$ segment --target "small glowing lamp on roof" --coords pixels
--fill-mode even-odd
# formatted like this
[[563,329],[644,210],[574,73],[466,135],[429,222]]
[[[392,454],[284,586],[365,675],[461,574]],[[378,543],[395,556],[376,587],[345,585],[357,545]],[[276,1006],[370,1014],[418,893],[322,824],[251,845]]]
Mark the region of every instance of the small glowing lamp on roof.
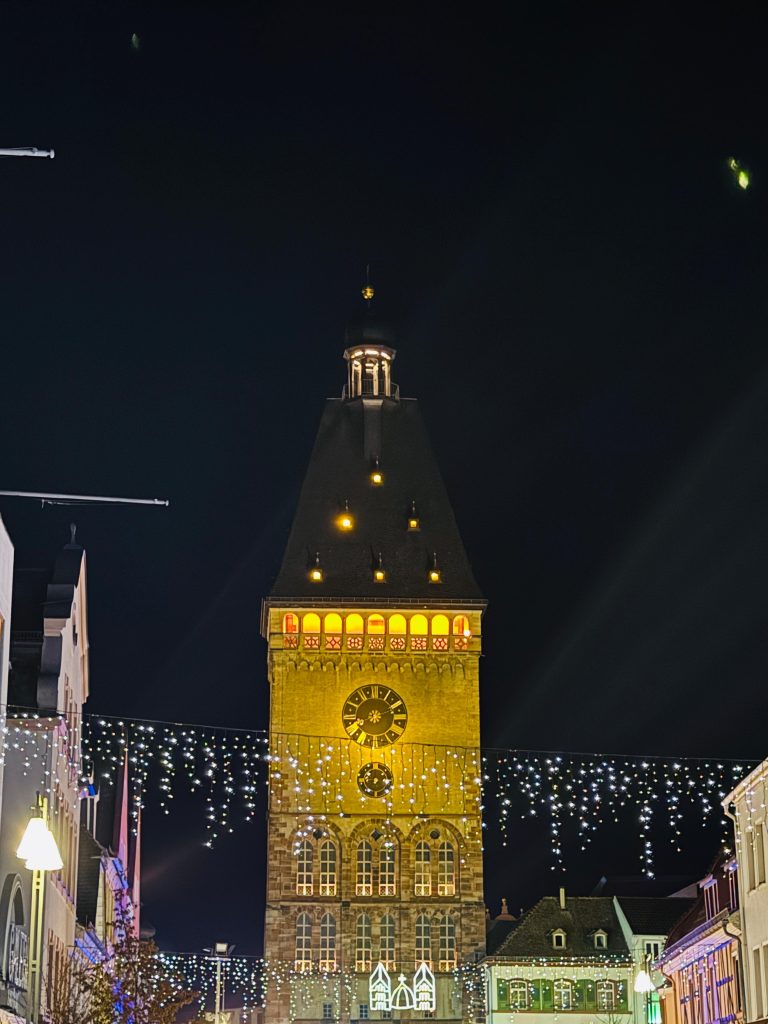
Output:
[[336,522],[339,529],[346,532],[351,531],[354,527],[354,518],[350,512],[348,499],[344,503],[344,508],[341,513],[337,516]]
[[383,475],[379,463],[378,456],[373,461],[372,469],[370,475],[370,481],[375,486],[380,486],[383,482]]
[[731,157],[728,162],[729,168],[733,173],[738,185],[742,190],[746,190],[750,184],[750,174],[735,158]]
[[420,528],[420,521],[415,501],[412,501],[409,512],[407,521],[408,531],[418,531]]
[[314,563],[311,567],[308,574],[310,581],[318,583],[323,581],[324,575],[320,562],[320,556],[318,551],[316,554]]
[[381,552],[380,551],[374,568],[373,575],[374,582],[378,583],[382,583],[386,582],[386,573],[383,566],[383,561]]
[[436,553],[433,553],[430,567],[428,573],[429,582],[433,584],[437,584],[441,582],[441,573],[437,563],[437,557]]

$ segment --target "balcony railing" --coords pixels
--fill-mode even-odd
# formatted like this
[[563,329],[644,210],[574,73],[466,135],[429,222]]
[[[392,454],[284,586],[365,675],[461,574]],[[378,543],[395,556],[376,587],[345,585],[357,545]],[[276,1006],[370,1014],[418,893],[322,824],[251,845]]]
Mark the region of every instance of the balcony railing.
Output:
[[283,633],[283,649],[290,650],[324,651],[338,653],[343,651],[383,653],[387,650],[394,653],[447,653],[451,651],[461,653],[467,652],[470,647],[470,637],[440,635],[436,636],[418,635],[407,636],[398,634],[385,635],[381,634],[295,633]]

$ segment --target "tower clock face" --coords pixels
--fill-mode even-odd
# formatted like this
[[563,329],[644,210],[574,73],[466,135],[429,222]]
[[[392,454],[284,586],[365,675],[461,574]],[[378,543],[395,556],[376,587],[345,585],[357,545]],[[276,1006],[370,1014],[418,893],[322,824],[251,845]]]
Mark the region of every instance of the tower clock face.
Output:
[[350,738],[361,745],[373,748],[381,747],[394,743],[404,732],[407,722],[407,711],[403,699],[393,690],[387,686],[373,683],[358,687],[345,701],[342,712],[342,719],[345,730]]
[[385,797],[393,787],[393,774],[387,765],[377,762],[365,764],[359,771],[357,780],[360,790],[366,795],[372,797]]

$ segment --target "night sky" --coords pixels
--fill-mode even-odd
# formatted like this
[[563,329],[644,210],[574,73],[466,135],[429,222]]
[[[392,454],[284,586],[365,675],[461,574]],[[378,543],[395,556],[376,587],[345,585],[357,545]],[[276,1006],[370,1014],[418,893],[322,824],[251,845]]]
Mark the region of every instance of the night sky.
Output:
[[[324,397],[341,392],[344,325],[363,306],[358,292],[370,261],[378,311],[398,327],[397,381],[422,407],[477,577],[490,602],[485,624],[482,693],[485,744],[540,749],[763,757],[768,623],[768,469],[766,23],[746,4],[678,21],[668,5],[472,5],[460,19],[445,5],[416,4],[403,18],[369,6],[228,3],[23,3],[0,5],[0,146],[53,146],[56,160],[0,160],[0,259],[3,469],[0,488],[170,498],[171,509],[41,509],[34,502],[0,501],[22,567],[48,564],[75,520],[88,557],[93,711],[131,716],[264,727],[267,703],[265,648],[258,629],[260,602],[277,570]],[[260,953],[264,854],[263,826],[243,827],[213,852],[203,849],[202,806],[190,803],[162,820],[149,799],[144,838],[144,910],[165,949],[193,949],[227,938],[242,952]],[[502,854],[490,825],[487,894],[495,912],[502,894],[516,910],[558,885],[541,831],[522,827]],[[631,819],[625,834],[605,834],[588,856],[567,850],[569,889],[587,893],[601,874],[635,872],[639,866]],[[717,836],[694,833],[662,870],[698,877],[712,857]],[[732,154],[752,170],[752,188],[739,190],[726,166]]]

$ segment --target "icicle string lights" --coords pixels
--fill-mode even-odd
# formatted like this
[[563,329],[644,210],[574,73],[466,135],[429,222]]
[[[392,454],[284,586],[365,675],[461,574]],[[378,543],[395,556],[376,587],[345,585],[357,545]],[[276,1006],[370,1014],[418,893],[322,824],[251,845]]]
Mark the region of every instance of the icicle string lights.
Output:
[[542,815],[549,820],[554,870],[563,864],[563,836],[570,824],[583,851],[588,846],[595,831],[604,824],[618,821],[628,808],[636,813],[642,870],[649,878],[654,876],[653,824],[656,818],[666,826],[669,841],[679,853],[682,848],[682,826],[687,812],[696,812],[702,828],[715,821],[726,830],[728,822],[722,815],[721,802],[754,763],[683,758],[679,759],[521,752],[494,752],[484,757],[484,782],[498,800],[502,841],[506,846],[512,822]]
[[371,753],[346,738],[326,739],[317,736],[275,735],[271,750],[264,731],[84,715],[80,722],[15,711],[1,728],[3,758],[20,757],[23,772],[34,777],[41,792],[49,792],[54,759],[66,758],[68,770],[79,774],[83,783],[114,784],[127,754],[130,772],[134,822],[148,797],[169,815],[176,797],[184,790],[200,795],[204,809],[205,843],[209,846],[255,816],[259,783],[270,785],[276,806],[296,815],[298,830],[314,815],[330,817],[370,811],[386,821],[395,816],[420,815],[436,782],[443,793],[446,813],[470,812],[485,799],[494,802],[484,827],[498,823],[504,845],[511,828],[530,818],[544,818],[548,825],[554,870],[563,865],[565,840],[574,840],[585,850],[598,828],[635,814],[642,868],[649,877],[654,872],[654,836],[663,827],[674,850],[681,851],[683,824],[695,817],[701,826],[726,822],[719,803],[757,762],[506,750],[478,750],[402,742],[375,752],[391,771],[395,785],[383,798],[370,798],[350,785]]

